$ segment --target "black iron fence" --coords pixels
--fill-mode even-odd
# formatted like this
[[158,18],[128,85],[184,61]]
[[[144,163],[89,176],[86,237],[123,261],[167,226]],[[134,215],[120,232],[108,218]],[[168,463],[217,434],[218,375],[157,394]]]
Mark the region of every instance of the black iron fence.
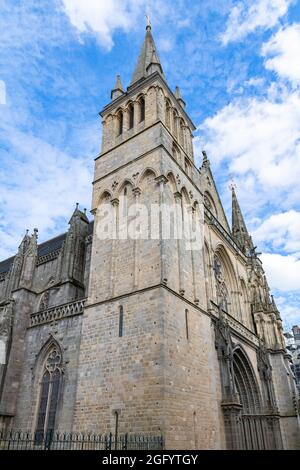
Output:
[[8,431],[0,431],[0,450],[102,450],[106,451],[115,450],[163,450],[164,446],[163,437],[159,436],[133,435],[125,434],[116,436],[111,433],[102,435],[98,434],[78,433],[66,433],[50,431],[46,433],[37,432],[35,433],[20,431],[10,430]]

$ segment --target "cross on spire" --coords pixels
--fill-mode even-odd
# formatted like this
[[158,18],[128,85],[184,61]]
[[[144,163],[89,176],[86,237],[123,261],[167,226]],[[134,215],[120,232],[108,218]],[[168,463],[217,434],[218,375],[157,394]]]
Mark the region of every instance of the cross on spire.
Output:
[[151,23],[150,14],[146,12],[145,16],[147,20],[147,25],[146,29],[150,28],[151,30]]
[[145,39],[144,40],[137,63],[132,77],[131,84],[132,85],[140,80],[140,79],[145,78],[157,71],[163,76],[164,76],[162,68],[160,61],[154,41],[151,30],[151,23],[149,14],[146,14],[147,22]]

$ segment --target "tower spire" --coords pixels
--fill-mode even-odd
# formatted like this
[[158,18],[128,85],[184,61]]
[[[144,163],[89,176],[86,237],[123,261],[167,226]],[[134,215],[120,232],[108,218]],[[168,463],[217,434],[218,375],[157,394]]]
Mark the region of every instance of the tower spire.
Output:
[[253,250],[254,246],[250,235],[249,234],[242,214],[237,198],[235,190],[235,185],[231,183],[232,199],[232,232],[233,236],[238,244],[245,253],[248,254],[250,250]]
[[147,19],[146,33],[145,37],[135,70],[132,77],[131,84],[132,85],[141,79],[146,77],[150,75],[156,71],[159,71],[164,77],[163,71],[157,51],[153,37],[151,31],[151,26],[150,19],[149,15],[146,15]]

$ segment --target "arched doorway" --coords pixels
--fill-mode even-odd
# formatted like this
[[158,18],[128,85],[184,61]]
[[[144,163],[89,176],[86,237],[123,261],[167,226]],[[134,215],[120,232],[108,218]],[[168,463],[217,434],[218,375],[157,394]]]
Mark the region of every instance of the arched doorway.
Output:
[[255,376],[248,358],[242,349],[238,347],[233,351],[233,367],[234,381],[239,402],[242,405],[241,410],[241,426],[242,438],[241,440],[242,448],[249,450],[261,450],[269,448],[265,418],[262,414],[261,400],[258,385]]
[[[244,449],[251,450],[282,449],[282,442],[279,421],[279,414],[275,407],[266,406],[265,400],[262,400],[257,380],[249,358],[241,345],[232,343],[231,330],[221,306],[219,306],[219,318],[215,320],[215,345],[220,366],[222,393],[222,399],[221,406],[223,411],[226,439],[228,449]],[[262,358],[258,362],[258,370],[264,371],[262,364]],[[271,375],[267,374],[267,378],[271,380]],[[265,359],[264,367],[268,366]]]

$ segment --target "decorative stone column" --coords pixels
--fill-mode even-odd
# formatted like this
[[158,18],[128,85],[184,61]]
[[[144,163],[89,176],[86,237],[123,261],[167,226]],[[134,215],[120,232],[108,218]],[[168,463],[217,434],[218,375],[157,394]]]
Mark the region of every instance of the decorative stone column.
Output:
[[111,252],[110,261],[111,259],[110,268],[110,286],[108,296],[112,297],[114,296],[115,282],[115,251],[116,243],[118,242],[119,228],[119,200],[116,198],[111,200],[111,203],[113,207],[113,221],[114,229],[112,234],[111,247]]
[[178,271],[179,287],[179,291],[180,295],[184,296],[185,290],[183,284],[182,268],[183,264],[183,255],[182,236],[183,232],[182,215],[182,195],[177,191],[174,195],[176,207],[176,230],[177,240],[178,262]]
[[164,233],[163,230],[163,218],[162,209],[165,203],[165,199],[164,188],[168,181],[168,180],[164,175],[160,175],[155,179],[159,186],[159,205],[160,209],[159,216],[159,227],[160,249],[161,271],[161,283],[166,285],[168,281],[168,278],[166,264],[166,259],[167,255],[166,250],[167,245],[163,237]]
[[234,402],[230,403],[223,402],[221,405],[223,412],[225,429],[227,446],[227,450],[240,450],[245,449],[244,434],[242,428],[242,405]]
[[[194,303],[199,304],[198,285],[198,277],[196,273],[196,266],[200,268],[198,256],[197,258],[195,251],[191,245],[191,262],[192,266],[193,282],[193,289]],[[190,238],[191,238],[193,231],[193,225],[195,222],[196,211],[194,207],[190,206],[188,209],[190,228]]]
[[[136,238],[136,220],[135,222],[135,228],[134,249],[134,259],[133,280],[133,288],[137,290],[139,283],[139,250],[140,240]],[[139,203],[139,199],[141,192],[140,188],[137,187],[133,189],[133,193],[135,197],[135,205],[137,209],[137,207]]]

